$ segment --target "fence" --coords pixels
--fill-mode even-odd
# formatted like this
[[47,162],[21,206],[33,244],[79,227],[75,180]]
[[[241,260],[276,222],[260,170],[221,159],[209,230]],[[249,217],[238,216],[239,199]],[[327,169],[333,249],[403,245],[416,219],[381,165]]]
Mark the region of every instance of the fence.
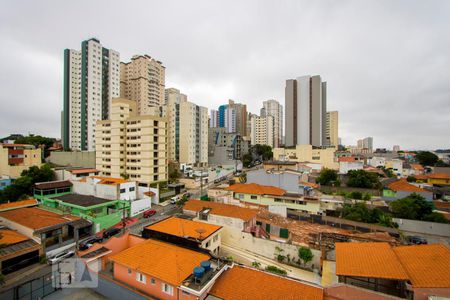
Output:
[[51,294],[59,289],[60,283],[60,275],[56,272],[49,272],[49,273],[14,287],[1,293],[0,294],[0,299],[9,299],[13,300],[26,299],[40,299],[46,296]]

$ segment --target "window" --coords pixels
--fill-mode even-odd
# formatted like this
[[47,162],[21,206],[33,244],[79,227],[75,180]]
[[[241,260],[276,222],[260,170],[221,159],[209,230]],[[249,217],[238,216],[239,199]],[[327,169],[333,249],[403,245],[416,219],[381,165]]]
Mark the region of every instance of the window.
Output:
[[129,190],[130,192],[135,191],[135,187],[130,187]]
[[128,274],[131,275],[132,274],[132,270],[130,269],[128,269]]
[[173,287],[165,283],[162,283],[162,291],[167,294],[172,295],[173,295]]
[[205,245],[206,249],[207,248],[210,246],[210,242],[208,241]]
[[140,273],[136,273],[136,280],[140,282],[145,284],[146,282],[146,276]]
[[244,194],[239,194],[239,199],[243,200],[244,198]]
[[126,192],[126,189],[122,188],[124,189],[120,189],[120,192],[121,194]]
[[257,199],[257,196],[252,195],[251,198],[252,199]]
[[151,284],[154,285],[156,284],[156,282],[155,278],[151,278]]

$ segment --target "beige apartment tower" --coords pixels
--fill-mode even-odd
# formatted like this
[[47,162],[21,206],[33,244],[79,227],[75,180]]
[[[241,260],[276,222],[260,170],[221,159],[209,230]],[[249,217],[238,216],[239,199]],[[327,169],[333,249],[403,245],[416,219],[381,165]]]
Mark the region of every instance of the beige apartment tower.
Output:
[[283,107],[277,100],[271,99],[263,102],[263,107],[261,110],[261,117],[269,116],[273,116],[274,128],[274,146],[271,147],[280,147],[282,143],[283,127]]
[[157,107],[164,104],[165,90],[165,68],[161,62],[147,55],[134,55],[129,63],[125,63],[121,62],[120,69],[120,94],[122,98],[133,99],[137,101],[137,115],[146,115],[151,113],[151,107]]
[[275,142],[275,121],[273,116],[264,116],[266,117],[253,116],[251,119],[251,145],[255,145],[257,144],[264,145],[268,145],[274,148]]
[[331,112],[327,112],[326,125],[326,133],[327,145],[333,146],[337,146],[339,145],[338,136],[338,112],[336,111],[329,111]]
[[102,176],[117,177],[128,177],[133,180],[138,181],[141,186],[149,186],[151,183],[168,180],[167,138],[166,129],[167,123],[166,118],[152,115],[147,115],[141,116],[137,114],[137,105],[136,101],[122,98],[117,98],[112,101],[110,120],[97,121],[96,132],[96,167]]

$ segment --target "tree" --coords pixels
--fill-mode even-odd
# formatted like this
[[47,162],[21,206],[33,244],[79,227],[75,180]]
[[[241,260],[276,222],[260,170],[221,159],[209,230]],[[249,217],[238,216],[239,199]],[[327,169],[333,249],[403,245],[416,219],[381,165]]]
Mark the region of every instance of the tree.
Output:
[[55,138],[51,138],[38,135],[30,134],[29,136],[19,137],[15,139],[15,143],[18,144],[30,144],[35,146],[38,147],[42,145],[44,146],[44,157],[47,157],[50,153],[48,149],[53,146],[53,145],[56,140]]
[[253,156],[249,153],[243,155],[243,163],[244,167],[249,168],[253,160],[252,157]]
[[307,247],[303,247],[303,246],[298,249],[299,260],[301,260],[306,267],[306,264],[312,260],[314,256],[312,253],[311,249]]
[[363,170],[351,170],[347,172],[348,178],[348,180],[347,185],[351,187],[366,188],[374,189],[380,187],[380,183],[378,177],[379,176],[375,173],[367,172]]
[[413,176],[410,175],[406,178],[407,182],[415,182],[418,180]]
[[381,210],[377,208],[370,209],[365,203],[357,203],[355,204],[344,204],[342,208],[339,211],[340,215],[342,218],[354,221],[367,223],[378,224],[389,227],[395,227],[395,223],[392,221],[392,217]]
[[175,182],[179,179],[181,175],[178,168],[178,165],[174,163],[170,162],[168,166],[169,172],[169,182]]
[[421,165],[426,166],[433,166],[438,162],[439,158],[434,153],[427,151],[421,151],[416,154],[415,158]]
[[361,200],[363,198],[363,194],[361,192],[357,191],[354,191],[350,193],[350,197],[353,199]]
[[393,172],[392,168],[385,168],[383,165],[380,169],[382,170],[387,177],[392,178],[396,177],[394,173]]
[[319,175],[320,176],[316,178],[316,183],[318,183],[322,185],[330,185],[339,186],[340,184],[339,177],[338,179],[338,174],[336,170],[329,169],[327,168],[323,168],[320,173]]
[[394,216],[398,218],[410,219],[415,220],[423,220],[425,216],[426,216],[432,213],[434,207],[432,202],[428,201],[420,195],[414,193],[406,197],[393,201],[390,205],[390,209]]
[[438,167],[450,167],[450,164],[444,162],[444,161],[440,159],[436,162],[435,166]]
[[273,273],[282,275],[286,275],[287,273],[288,272],[284,270],[275,266],[268,266],[264,269],[267,271]]
[[252,263],[252,267],[259,269],[261,267],[261,263],[256,261],[253,261]]
[[440,213],[436,212],[433,212],[429,214],[425,216],[424,216],[423,220],[426,221],[440,223],[450,223],[450,221],[446,219],[444,215]]
[[257,156],[262,158],[263,161],[271,160],[273,156],[272,148],[268,145],[263,145],[257,144],[252,147],[253,151]]

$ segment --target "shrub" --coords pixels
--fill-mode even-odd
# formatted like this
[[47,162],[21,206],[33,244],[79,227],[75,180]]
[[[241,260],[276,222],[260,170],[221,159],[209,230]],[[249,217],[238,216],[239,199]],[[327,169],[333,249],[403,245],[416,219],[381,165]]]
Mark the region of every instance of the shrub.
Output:
[[266,271],[277,274],[283,275],[287,275],[287,271],[286,271],[275,266],[267,266],[265,269]]

